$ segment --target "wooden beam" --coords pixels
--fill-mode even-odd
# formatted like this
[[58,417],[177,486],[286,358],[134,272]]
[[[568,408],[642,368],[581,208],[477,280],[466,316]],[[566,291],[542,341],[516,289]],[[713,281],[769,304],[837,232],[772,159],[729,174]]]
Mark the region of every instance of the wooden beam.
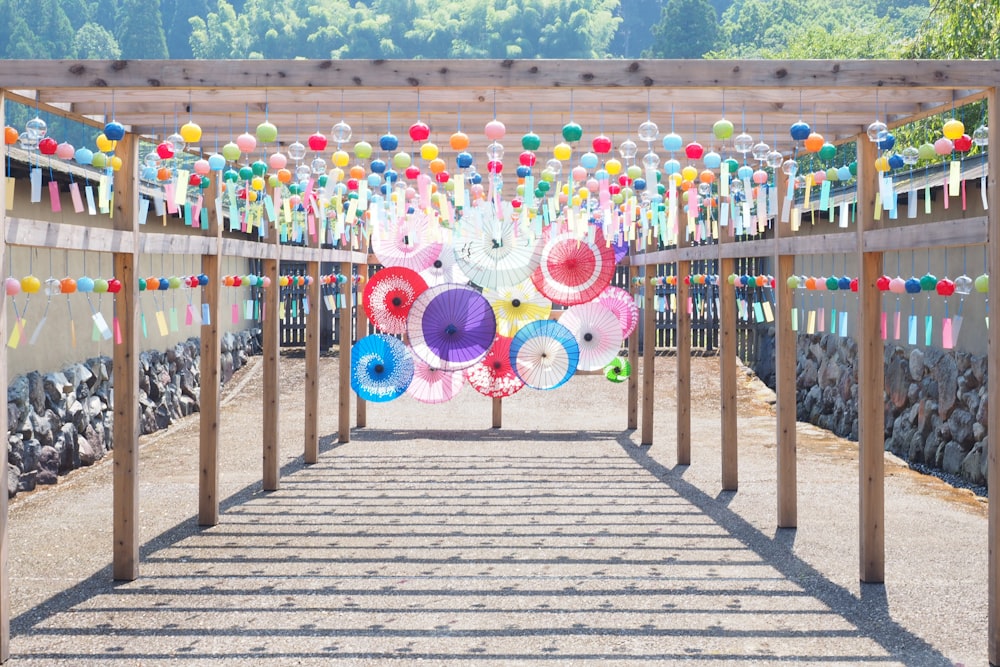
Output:
[[[199,422],[199,499],[198,522],[200,526],[213,526],[219,523],[219,473],[218,460],[220,433],[220,386],[221,382],[220,291],[221,274],[220,257],[217,253],[201,253],[201,271],[208,279],[206,285],[201,288],[202,310],[207,310],[208,318],[203,320],[200,333],[200,373]],[[215,240],[215,249],[219,250],[223,222],[216,218],[214,207],[208,206],[210,240]],[[214,181],[205,194],[205,201],[215,200],[217,186]]]
[[[369,326],[369,322],[363,305],[360,300],[356,305],[356,335],[355,340],[359,340],[368,334]],[[357,395],[355,400],[356,410],[356,427],[363,428],[367,426],[367,401]],[[367,266],[361,265],[358,270],[366,270]]]
[[[639,375],[639,331],[637,325],[630,335],[628,341],[628,360],[631,368],[631,372],[627,380],[627,428],[632,431],[638,428]],[[639,276],[639,266],[630,262],[628,270],[628,290],[634,301],[639,289],[636,284],[636,280]]]
[[5,232],[5,240],[8,245],[38,247],[70,250],[130,253],[134,252],[136,239],[130,230],[117,230],[13,217],[8,217]]
[[[782,528],[797,528],[797,334],[793,325],[794,292],[787,284],[788,277],[794,273],[795,253],[787,252],[796,246],[786,242],[808,237],[793,237],[789,222],[782,222],[779,215],[774,224],[774,239],[771,243],[774,251],[775,298],[776,302],[774,351],[776,398],[776,483],[777,527]],[[783,174],[775,176],[779,209],[785,202],[788,182]],[[852,237],[853,249],[857,247],[857,234]],[[828,247],[836,247],[836,243],[830,240]]]
[[908,224],[907,226],[867,230],[862,237],[863,251],[867,253],[901,251],[926,248],[951,247],[984,244],[989,240],[988,219],[986,215],[977,217],[919,224]]
[[309,311],[306,320],[305,376],[305,409],[304,450],[303,459],[306,464],[318,463],[319,453],[319,418],[320,404],[319,397],[321,313],[323,308],[320,293],[320,262],[307,262],[306,267],[306,275],[313,279],[306,289]]
[[[676,310],[675,314],[676,356],[676,449],[677,465],[690,465],[691,461],[691,318],[688,310],[689,286],[683,278],[690,275],[691,263],[687,260],[677,261]],[[683,243],[684,230],[681,230],[679,243]],[[683,220],[678,223],[682,228],[686,224]],[[682,210],[679,217],[683,218],[685,214]]]
[[[777,254],[782,255],[792,255],[797,256],[848,253],[856,253],[858,249],[858,237],[856,232],[849,232],[813,235],[793,235],[790,231],[786,231],[777,238]],[[771,248],[772,257],[775,250],[773,239],[766,242]],[[787,226],[789,223],[780,223]]]
[[258,259],[277,259],[277,245],[272,243],[264,243],[240,239],[230,238],[223,238],[221,242],[221,247],[220,254],[229,257],[238,257]]
[[[860,580],[867,583],[881,583],[884,579],[884,353],[880,330],[880,293],[875,285],[883,270],[882,251],[871,252],[863,250],[859,254],[858,362],[859,498],[860,521],[859,530]],[[859,246],[863,248],[864,233],[875,228],[875,200],[878,184],[874,163],[877,156],[876,146],[863,135],[858,138],[857,173],[858,191],[857,231],[859,238]]]
[[[653,441],[655,372],[656,322],[655,299],[655,286],[653,280],[657,273],[655,265],[646,265],[644,272],[644,303],[642,317],[643,333],[642,378],[642,406],[641,445],[651,445]],[[647,244],[647,251],[654,245],[650,240]]]
[[494,429],[498,429],[502,428],[502,398],[494,397],[492,400],[492,420],[491,427]]
[[115,306],[119,322],[121,342],[113,346],[112,369],[114,400],[113,447],[113,577],[117,580],[135,580],[139,572],[138,439],[140,430],[139,419],[139,378],[138,273],[138,138],[129,133],[118,144],[116,153],[123,161],[122,167],[114,179],[114,206],[112,219],[115,230],[131,234],[131,250],[113,253],[114,275],[122,282],[122,291],[115,296]]
[[211,255],[217,254],[220,236],[204,236],[184,234],[169,234],[150,232],[144,232],[140,237],[140,253],[145,254]]
[[353,266],[349,264],[341,264],[341,271],[348,279],[346,283],[341,286],[343,296],[342,305],[339,315],[339,343],[338,347],[339,361],[339,386],[338,435],[339,442],[345,443],[350,441],[350,419],[351,413],[350,409],[352,388],[350,380],[351,370],[352,325],[351,321],[352,305]]
[[[988,531],[988,655],[990,665],[1000,665],[1000,504],[994,497],[989,504]],[[989,235],[988,252],[989,270],[991,277],[988,296],[993,304],[1000,304],[1000,175],[998,169],[1000,160],[994,159],[989,162],[987,194],[988,198],[988,229]],[[987,418],[987,429],[990,434],[988,450],[987,481],[993,489],[1000,489],[1000,410],[991,410]],[[992,406],[1000,405],[1000,370],[1000,330],[995,322],[988,330],[989,349],[988,362],[988,372],[994,380],[988,384],[988,400]],[[993,123],[992,127],[1000,127],[1000,88],[992,88],[988,100],[988,123]]]
[[[10,598],[8,513],[9,493],[7,444],[3,443],[0,454],[0,664],[10,659],[10,621],[11,609]],[[0,349],[0,393],[7,396],[7,348],[4,344]],[[6,178],[0,178],[0,229],[7,229],[6,196]],[[0,126],[5,126],[5,92],[0,88]],[[6,305],[0,309],[0,335],[6,336]],[[7,411],[5,408],[0,415],[0,432],[7,433],[8,425]],[[0,266],[6,266],[6,241],[0,238]],[[0,161],[6,164],[6,144],[0,150]]]
[[[264,491],[274,491],[280,487],[280,416],[279,403],[280,381],[279,363],[280,357],[280,320],[279,316],[280,302],[279,270],[280,262],[278,258],[266,258],[263,263],[263,274],[270,279],[270,286],[263,290],[263,317],[261,322],[263,355],[263,431],[262,435],[263,459],[262,485]],[[281,251],[276,230],[271,229],[269,235],[277,254]]]
[[[735,260],[727,257],[723,258],[720,253],[718,266],[719,314],[719,330],[721,425],[721,469],[722,489],[726,491],[737,491],[739,478],[738,463],[738,437],[737,368],[737,342],[736,299],[735,289],[728,281],[728,276],[735,272]],[[720,249],[732,244],[731,238],[724,228],[720,233]]]

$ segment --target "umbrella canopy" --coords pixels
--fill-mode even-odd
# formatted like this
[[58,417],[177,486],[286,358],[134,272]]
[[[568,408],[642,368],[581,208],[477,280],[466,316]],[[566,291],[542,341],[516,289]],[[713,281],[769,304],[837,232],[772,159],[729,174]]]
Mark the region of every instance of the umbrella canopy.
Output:
[[487,355],[478,363],[463,372],[469,383],[477,392],[491,398],[501,398],[510,396],[521,390],[526,384],[518,377],[511,363],[510,350],[512,339],[504,336],[497,336]]
[[551,320],[542,320],[531,323],[520,329],[513,339],[510,352],[511,363],[520,379],[527,385],[536,389],[554,389],[569,380],[576,370],[580,355],[580,349],[571,332],[559,322]]
[[454,253],[460,269],[478,287],[495,289],[518,284],[532,275],[540,261],[540,244],[525,233],[518,233],[515,223],[509,216],[499,216],[493,206],[483,203],[470,209],[462,222],[462,239],[456,242]]
[[392,400],[402,395],[410,384],[414,374],[414,364],[412,356],[400,340],[386,334],[372,334],[358,340],[351,348],[351,386],[360,398],[372,402],[384,402]]
[[623,338],[629,337],[635,329],[639,320],[640,312],[634,298],[628,291],[618,287],[609,285],[599,295],[597,301],[612,311],[620,322]]
[[406,216],[398,221],[387,226],[375,225],[371,237],[372,250],[381,264],[387,267],[394,266],[402,266],[418,272],[431,267],[442,251],[443,245],[440,239],[440,233],[431,228],[432,223],[429,217],[420,211]]
[[593,300],[609,285],[615,270],[614,252],[605,242],[603,234],[597,227],[593,242],[579,238],[573,233],[556,234],[546,242],[542,250],[540,264],[532,275],[533,282],[542,293],[553,301],[565,305],[576,305]]
[[410,396],[419,402],[433,404],[447,402],[459,391],[464,383],[462,373],[446,371],[434,368],[417,358],[414,362],[414,372],[412,381],[406,392]]
[[630,377],[631,373],[631,365],[628,360],[621,357],[615,357],[604,369],[606,379],[615,383],[621,383]]
[[366,283],[363,294],[363,304],[368,318],[373,325],[384,332],[392,334],[401,334],[406,332],[406,321],[409,311],[417,297],[427,289],[427,284],[421,276],[411,269],[403,267],[388,267],[378,271]]
[[474,288],[467,286],[444,284],[428,289],[418,297],[410,310],[406,328],[410,344],[415,355],[432,367],[448,371],[462,370],[473,365],[486,355],[496,334],[496,319],[488,301]]
[[466,284],[470,281],[458,265],[455,257],[453,244],[444,243],[440,255],[434,260],[430,266],[420,271],[421,275],[430,287],[445,283],[460,284]]
[[621,347],[623,339],[619,320],[610,309],[596,301],[571,307],[564,312],[558,321],[572,333],[580,348],[579,370],[586,371],[602,370],[617,355]]
[[484,289],[483,294],[490,303],[496,316],[498,333],[503,336],[512,337],[522,327],[532,321],[547,319],[552,309],[552,302],[538,291],[530,280],[525,280],[515,286],[496,290]]

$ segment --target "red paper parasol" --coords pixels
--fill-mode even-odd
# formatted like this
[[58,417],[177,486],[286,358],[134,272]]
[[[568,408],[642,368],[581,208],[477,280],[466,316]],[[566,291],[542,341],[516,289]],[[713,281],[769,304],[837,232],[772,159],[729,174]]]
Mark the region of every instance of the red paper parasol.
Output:
[[609,285],[615,270],[614,250],[606,245],[603,233],[596,227],[593,242],[586,238],[581,239],[571,232],[553,236],[543,247],[540,266],[532,273],[532,279],[539,291],[555,302],[566,305],[575,305],[594,300]]
[[493,398],[501,398],[513,395],[522,389],[525,385],[515,372],[511,364],[510,355],[510,346],[513,339],[503,336],[497,336],[494,341],[492,347],[483,360],[465,371],[465,376],[471,386],[482,395]]
[[367,281],[363,294],[363,303],[369,321],[382,332],[393,334],[402,334],[406,332],[406,320],[412,305],[418,296],[427,289],[427,284],[420,275],[411,269],[403,267],[388,267],[378,271]]

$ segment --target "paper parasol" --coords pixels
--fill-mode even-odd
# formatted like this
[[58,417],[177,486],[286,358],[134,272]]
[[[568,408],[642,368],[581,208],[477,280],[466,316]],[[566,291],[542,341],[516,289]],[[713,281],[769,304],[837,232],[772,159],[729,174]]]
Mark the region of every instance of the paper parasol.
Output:
[[510,396],[521,390],[525,385],[515,372],[511,364],[510,355],[511,337],[497,336],[491,348],[483,360],[464,371],[466,379],[477,392],[490,398],[501,398]]
[[431,221],[423,212],[408,215],[397,223],[391,224],[384,228],[380,225],[375,225],[371,238],[372,249],[381,264],[387,267],[400,266],[419,272],[431,266],[441,253],[443,245],[439,239],[432,239]]
[[610,381],[616,383],[621,383],[630,377],[631,373],[631,365],[628,360],[621,357],[615,357],[604,369],[605,377]]
[[440,255],[428,267],[419,272],[430,287],[446,283],[459,284],[466,284],[470,281],[457,264],[452,245],[447,243],[443,245]]
[[414,372],[414,364],[412,356],[400,340],[386,334],[371,334],[357,341],[351,348],[351,386],[360,398],[372,402],[384,402],[392,400],[403,394],[411,382]]
[[619,320],[611,310],[598,302],[594,301],[569,308],[562,315],[559,322],[571,331],[580,348],[580,357],[577,370],[592,371],[603,369],[619,352],[623,340]]
[[410,396],[419,402],[433,404],[447,402],[459,391],[464,383],[463,373],[446,371],[433,368],[417,358],[414,362],[414,372],[412,381],[406,392]]
[[532,322],[519,330],[511,344],[510,359],[517,375],[527,385],[536,389],[554,389],[569,380],[576,370],[580,354],[579,347],[571,332],[559,322],[550,320]]
[[498,333],[503,336],[512,337],[522,327],[532,321],[547,319],[552,309],[552,302],[539,292],[530,280],[526,280],[512,287],[502,288],[497,290],[485,289],[482,293],[490,303],[496,316]]
[[431,366],[442,370],[453,371],[470,367],[483,358],[491,346],[496,333],[496,319],[488,301],[474,288],[467,286],[445,284],[428,289],[418,297],[410,310],[406,328],[413,354]]
[[518,284],[532,275],[540,261],[540,244],[524,232],[518,233],[514,222],[509,218],[498,217],[495,208],[483,203],[470,209],[463,221],[462,239],[456,242],[454,252],[457,263],[466,276],[478,287],[495,289]]
[[392,334],[405,334],[407,315],[417,297],[427,289],[427,284],[414,270],[403,267],[388,267],[378,271],[367,281],[363,293],[363,303],[368,320],[381,331]]
[[628,291],[616,286],[609,285],[599,295],[597,301],[611,310],[617,317],[621,325],[623,338],[628,338],[636,328],[639,320],[640,312],[633,297]]
[[615,270],[614,252],[606,244],[599,227],[595,231],[594,242],[578,238],[575,234],[567,233],[555,235],[546,242],[542,250],[540,264],[532,275],[533,282],[542,293],[553,301],[565,305],[576,305],[593,300],[609,285]]

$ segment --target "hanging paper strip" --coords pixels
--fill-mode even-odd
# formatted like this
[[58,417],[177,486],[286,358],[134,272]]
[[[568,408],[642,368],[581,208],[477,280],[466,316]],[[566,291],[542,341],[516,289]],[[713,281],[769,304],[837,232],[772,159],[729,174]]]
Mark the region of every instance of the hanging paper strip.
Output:
[[30,169],[30,203],[37,203],[41,202],[42,181],[42,170],[36,166]]
[[793,307],[790,314],[791,318],[791,327],[792,331],[797,332],[799,329],[799,313],[797,307]]
[[953,349],[954,345],[953,326],[952,318],[946,317],[942,321],[942,347],[945,349]]
[[89,215],[96,215],[97,211],[95,201],[93,187],[89,184],[85,186],[85,196],[87,203],[87,210]]
[[5,210],[13,210],[15,182],[14,177],[5,177]]
[[908,336],[907,340],[910,345],[917,345],[917,317],[915,314],[911,314],[908,319]]
[[53,212],[61,212],[61,203],[59,193],[58,181],[50,181],[48,185],[50,200],[50,207]]
[[847,337],[848,333],[848,312],[841,310],[839,314],[839,337]]
[[201,319],[204,326],[211,326],[211,311],[209,303],[202,303],[202,315]]

